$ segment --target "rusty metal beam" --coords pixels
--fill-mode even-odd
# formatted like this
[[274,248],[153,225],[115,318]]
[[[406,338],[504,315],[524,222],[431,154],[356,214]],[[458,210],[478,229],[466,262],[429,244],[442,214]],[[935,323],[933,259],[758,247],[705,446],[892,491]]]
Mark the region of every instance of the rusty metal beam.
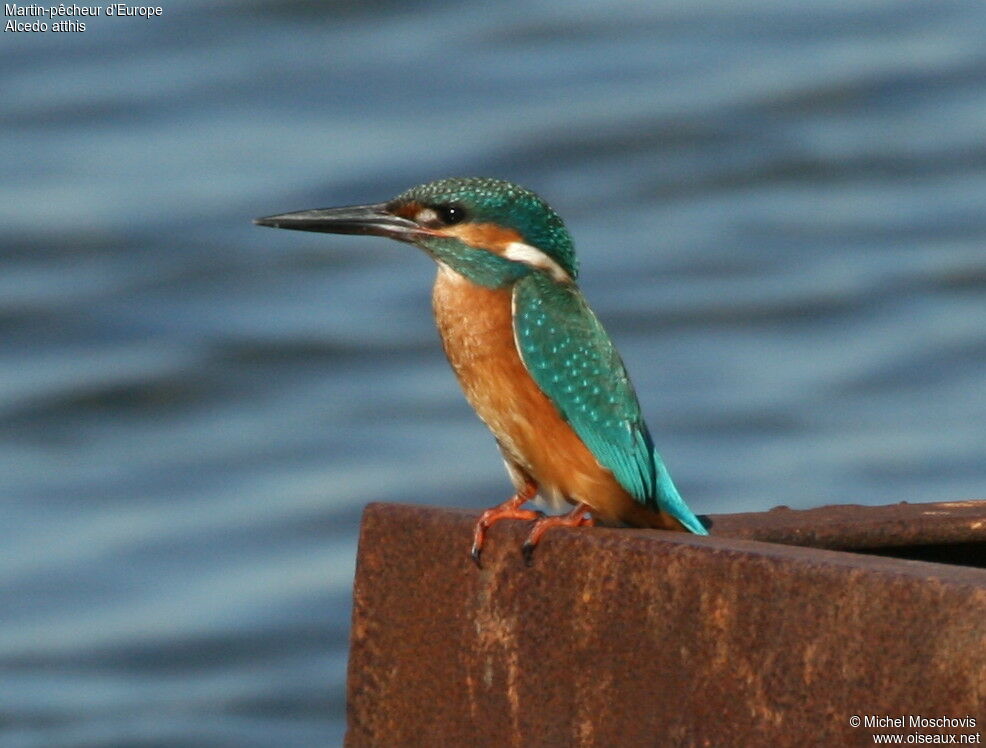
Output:
[[715,516],[713,538],[653,531],[594,528],[548,532],[528,569],[519,554],[526,524],[503,521],[491,531],[482,571],[472,565],[467,552],[474,513],[374,503],[365,510],[358,557],[348,690],[349,745],[872,745],[871,733],[896,731],[849,726],[851,716],[910,715],[977,719],[979,728],[926,728],[920,732],[951,734],[986,732],[986,576],[985,561],[973,552],[966,567],[800,547],[810,545],[880,551],[936,546],[986,549],[986,501],[841,508]]
[[714,516],[716,535],[819,548],[860,550],[938,544],[957,544],[986,541],[986,501],[957,501],[925,504],[900,503],[882,506],[836,505],[804,510],[793,510],[783,506],[766,512]]

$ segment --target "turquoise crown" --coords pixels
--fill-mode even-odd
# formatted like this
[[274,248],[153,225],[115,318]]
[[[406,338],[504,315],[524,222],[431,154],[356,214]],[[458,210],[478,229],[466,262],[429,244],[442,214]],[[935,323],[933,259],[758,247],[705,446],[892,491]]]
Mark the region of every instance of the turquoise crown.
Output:
[[393,202],[417,202],[427,206],[453,206],[464,210],[466,222],[489,223],[516,230],[526,243],[543,251],[556,262],[574,279],[578,273],[578,263],[571,238],[560,216],[541,198],[535,193],[504,180],[472,177],[468,178],[446,178],[411,188],[397,197]]

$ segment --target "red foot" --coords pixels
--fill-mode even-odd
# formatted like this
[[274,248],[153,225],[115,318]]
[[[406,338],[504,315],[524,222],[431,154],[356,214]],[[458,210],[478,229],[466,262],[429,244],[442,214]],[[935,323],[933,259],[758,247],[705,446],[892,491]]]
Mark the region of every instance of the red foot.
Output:
[[476,523],[474,530],[474,539],[471,551],[471,555],[477,566],[481,567],[480,558],[488,529],[495,523],[503,519],[511,519],[534,520],[545,517],[542,512],[533,510],[526,510],[519,508],[525,503],[533,498],[537,492],[537,485],[533,483],[528,483],[510,499],[500,505],[485,511]]
[[584,503],[579,503],[571,512],[565,515],[543,517],[536,522],[529,535],[522,547],[522,552],[527,566],[531,565],[533,552],[545,532],[552,527],[570,527],[595,526],[595,521],[589,513],[590,507]]

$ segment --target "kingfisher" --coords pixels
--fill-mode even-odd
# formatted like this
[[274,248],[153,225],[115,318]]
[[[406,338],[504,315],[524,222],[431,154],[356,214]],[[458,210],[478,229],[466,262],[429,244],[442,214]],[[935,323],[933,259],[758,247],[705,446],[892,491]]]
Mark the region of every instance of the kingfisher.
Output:
[[[521,550],[527,563],[545,531],[552,527],[578,527],[596,524],[666,529],[708,535],[706,527],[683,500],[653,442],[623,361],[577,285],[578,264],[572,239],[559,215],[538,194],[506,181],[488,178],[447,178],[414,187],[385,203],[299,211],[255,219],[261,226],[317,232],[382,236],[418,246],[438,264],[432,295],[433,312],[445,353],[469,403],[493,434],[516,492],[510,499],[484,512],[475,524],[471,554],[478,566],[489,527],[506,518],[534,522]],[[570,506],[568,513],[548,515],[524,506],[536,498],[556,511]]]

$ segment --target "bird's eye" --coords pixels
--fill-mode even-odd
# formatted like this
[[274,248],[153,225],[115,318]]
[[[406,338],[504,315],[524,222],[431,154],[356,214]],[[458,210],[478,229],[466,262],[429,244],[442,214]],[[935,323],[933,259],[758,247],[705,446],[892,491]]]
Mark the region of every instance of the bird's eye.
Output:
[[466,219],[466,212],[460,205],[439,205],[434,208],[437,215],[443,224],[448,225],[452,225],[460,223]]

